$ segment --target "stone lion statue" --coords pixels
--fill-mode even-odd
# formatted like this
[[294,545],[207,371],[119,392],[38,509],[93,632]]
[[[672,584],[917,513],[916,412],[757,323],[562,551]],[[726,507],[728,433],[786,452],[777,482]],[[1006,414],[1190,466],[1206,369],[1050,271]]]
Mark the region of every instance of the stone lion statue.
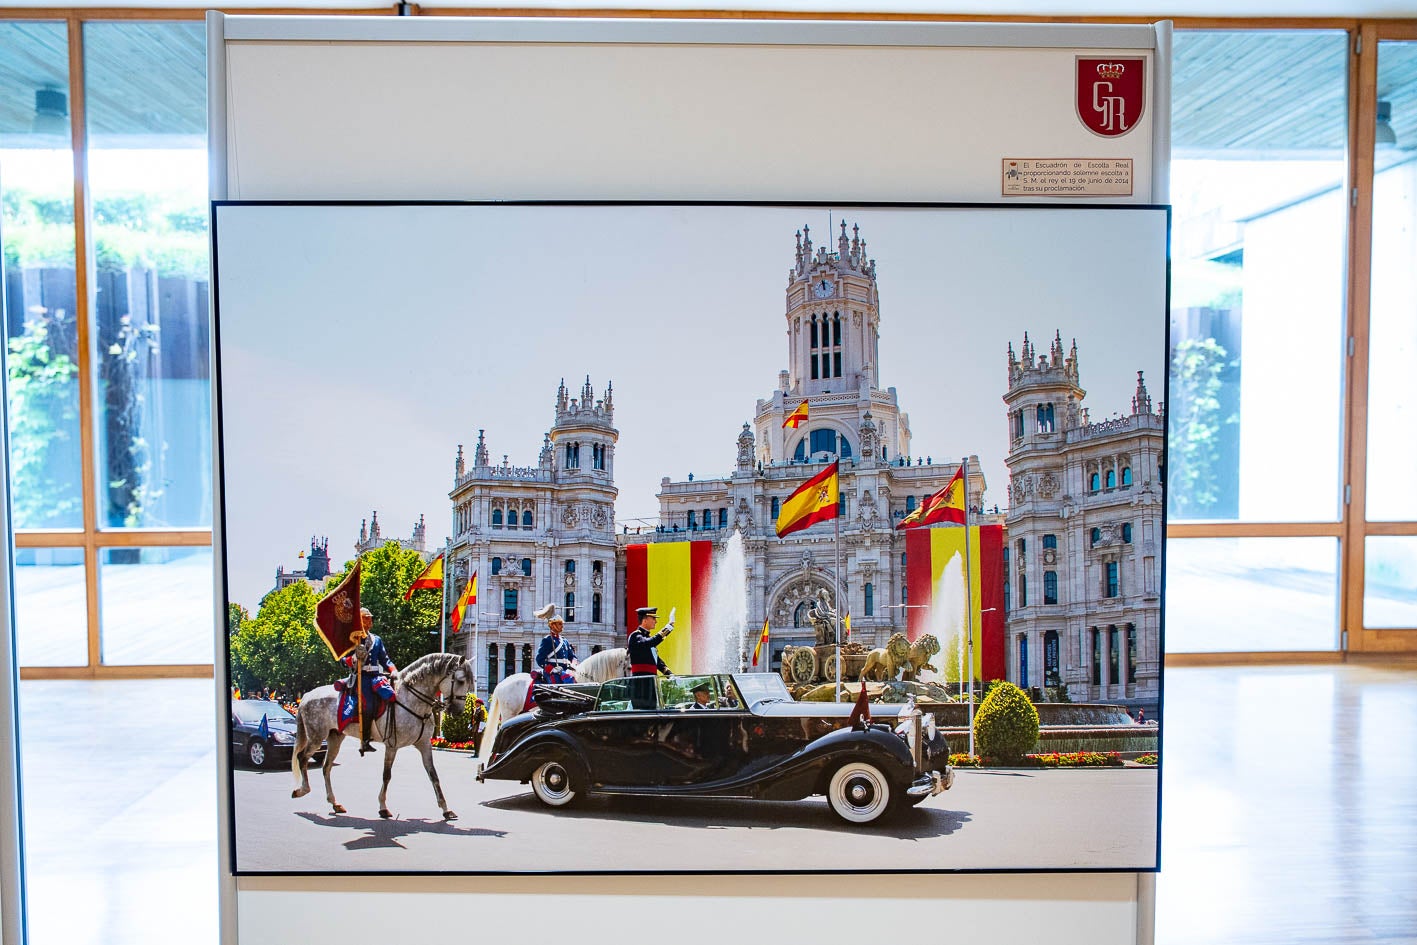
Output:
[[911,647],[904,633],[897,632],[889,638],[885,647],[871,650],[867,655],[866,661],[860,676],[861,681],[869,680],[880,681],[895,679],[901,669],[910,666]]
[[906,679],[918,679],[921,672],[927,669],[938,673],[939,669],[929,662],[930,658],[941,651],[941,644],[934,635],[927,633],[922,635],[909,646],[908,658],[909,670],[906,675]]

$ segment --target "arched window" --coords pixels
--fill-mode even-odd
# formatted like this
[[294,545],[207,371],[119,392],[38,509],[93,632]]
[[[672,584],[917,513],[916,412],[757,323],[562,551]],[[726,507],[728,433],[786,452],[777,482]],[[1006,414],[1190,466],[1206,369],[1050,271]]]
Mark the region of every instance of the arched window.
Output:
[[1132,471],[1130,465],[1122,468],[1121,483],[1124,488],[1132,485]]
[[1058,585],[1056,572],[1050,570],[1044,572],[1044,604],[1058,604],[1058,599],[1057,589]]
[[805,438],[798,441],[794,454],[794,460],[798,462],[803,462],[806,458],[806,450],[807,442]]
[[807,618],[807,614],[812,605],[810,601],[801,601],[794,610],[793,617],[793,628],[802,628],[810,625]]
[[874,588],[872,583],[869,582],[864,584],[864,616],[874,616]]
[[576,571],[576,562],[572,559],[566,559],[564,562],[564,573],[573,575]]
[[907,564],[907,554],[904,552],[902,552],[900,558],[900,565],[902,569],[905,569]]
[[905,508],[907,514],[914,511],[916,507],[916,497],[913,495],[907,495],[906,499]]
[[492,528],[500,529],[503,525],[503,511],[499,508],[494,508],[492,512],[491,523]]
[[498,656],[496,643],[489,643],[487,655],[487,685],[489,693],[493,687],[494,688],[498,680]]
[[1099,490],[1100,486],[1100,479],[1099,474],[1094,472],[1090,475],[1089,482],[1089,491],[1095,492]]
[[531,576],[532,572],[532,558],[523,558],[521,561],[521,569],[524,576]]
[[833,354],[833,368],[835,377],[842,377],[842,355],[840,351],[838,351]]
[[501,573],[502,563],[502,558],[498,557],[493,557],[491,560],[491,574],[495,576]]
[[1095,546],[1100,541],[1101,533],[1099,528],[1093,527],[1089,534],[1089,546]]
[[818,327],[817,317],[815,315],[811,317],[810,340],[810,346],[815,349],[819,346]]
[[1126,628],[1127,666],[1126,679],[1127,683],[1136,683],[1137,644],[1137,636],[1134,624],[1128,623]]
[[1042,547],[1046,550],[1056,550],[1057,546],[1057,539],[1055,534],[1045,534],[1042,538]]
[[1109,469],[1106,474],[1106,488],[1110,489],[1116,487],[1116,471],[1113,469]]
[[718,528],[726,528],[728,524],[728,508],[720,508],[718,518]]
[[687,527],[690,529],[696,529],[696,519],[694,510],[687,510]]
[[525,529],[531,529],[533,526],[533,513],[530,509],[522,511],[522,527]]
[[1095,627],[1090,630],[1091,646],[1091,681],[1093,685],[1101,685],[1101,638],[1100,631]]
[[902,587],[901,594],[902,606],[904,607],[908,606],[908,587],[903,585]]
[[592,600],[592,613],[591,620],[594,624],[602,622],[602,597],[600,593],[594,593]]
[[504,676],[508,676],[512,675],[516,672],[515,661],[515,648],[513,643],[507,643],[504,647],[503,657],[504,659]]
[[603,570],[603,562],[597,560],[592,562],[592,574],[597,575],[601,574]]
[[835,347],[841,345],[841,318],[839,313],[834,313],[833,320],[833,336],[832,343]]
[[1122,539],[1124,543],[1128,544],[1132,543],[1133,536],[1133,532],[1131,523],[1123,523],[1121,531],[1122,535]]
[[853,455],[850,443],[843,435],[839,440],[839,454],[842,459],[850,459]]
[[575,596],[574,592],[566,592],[564,602],[564,611],[565,609],[564,619],[567,623],[575,620]]
[[710,509],[704,509],[702,512],[702,524],[705,529],[711,529],[713,524],[712,513]]
[[1011,588],[1009,580],[1004,580],[1003,586],[1004,614],[1010,613],[1011,608]]
[[1114,684],[1120,682],[1119,663],[1120,656],[1119,633],[1117,626],[1109,626],[1108,631],[1108,682]]
[[1026,574],[1018,574],[1018,607],[1028,607]]
[[810,432],[809,452],[814,455],[821,452],[832,453],[837,453],[837,435],[832,429],[817,429]]

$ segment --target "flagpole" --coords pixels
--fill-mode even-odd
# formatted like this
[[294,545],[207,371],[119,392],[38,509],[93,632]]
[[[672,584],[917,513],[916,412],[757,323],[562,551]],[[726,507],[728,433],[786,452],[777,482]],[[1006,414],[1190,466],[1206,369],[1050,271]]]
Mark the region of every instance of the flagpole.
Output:
[[450,583],[450,579],[454,573],[450,552],[450,539],[445,540],[443,578],[441,591],[440,644],[440,653],[446,653],[446,632],[448,605],[448,590]]
[[[836,512],[833,518],[834,524],[834,561],[835,593],[837,608],[842,608],[842,592],[840,542],[840,471],[838,466],[837,478],[838,494]],[[834,633],[835,642],[836,686],[835,701],[841,702],[843,689],[840,631],[839,617]]]
[[962,485],[964,513],[965,542],[965,617],[967,625],[967,667],[969,686],[968,718],[969,736],[969,753],[972,757],[975,753],[974,712],[974,612],[972,597],[972,574],[970,528],[970,508],[968,498],[968,456],[962,459],[963,478]]

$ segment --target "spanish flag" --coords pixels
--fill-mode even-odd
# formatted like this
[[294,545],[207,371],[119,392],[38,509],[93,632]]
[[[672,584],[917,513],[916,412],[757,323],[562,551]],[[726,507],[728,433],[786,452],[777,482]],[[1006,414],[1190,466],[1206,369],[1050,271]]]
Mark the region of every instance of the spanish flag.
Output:
[[626,546],[626,575],[625,580],[627,633],[639,625],[634,612],[641,607],[653,606],[659,610],[659,629],[663,628],[671,608],[677,609],[675,632],[658,647],[659,655],[674,672],[682,674],[705,671],[712,655],[704,638],[708,631],[708,609],[711,583],[713,542],[703,541],[660,542]]
[[797,429],[808,417],[808,401],[804,400],[794,411],[786,416],[782,424],[782,428],[788,428]]
[[759,660],[760,654],[769,637],[769,621],[766,619],[759,639],[754,649],[752,659],[752,665],[757,667]]
[[965,466],[963,462],[952,479],[941,489],[929,497],[897,526],[898,530],[913,528],[944,522],[965,525],[965,498],[966,492]]
[[849,611],[845,615],[843,621],[843,628],[844,630],[842,643],[849,642],[851,631],[851,619]]
[[[1002,556],[1003,525],[985,525],[968,527],[969,551],[968,593],[971,604],[970,622],[975,654],[974,677],[985,680],[1006,678],[1003,584],[1005,573]],[[962,565],[966,558],[966,528],[912,529],[906,536],[906,585],[910,606],[907,610],[907,636],[912,641],[932,629],[931,609],[950,561],[957,555]],[[942,644],[948,646],[949,641],[941,639]]]
[[839,510],[839,461],[833,463],[801,486],[782,504],[776,527],[777,537],[782,537],[820,522],[836,518]]
[[439,554],[433,559],[419,576],[414,581],[405,594],[404,601],[411,601],[414,590],[421,589],[441,589],[443,585],[443,555]]
[[477,572],[474,571],[453,610],[451,617],[452,629],[454,633],[458,632],[462,623],[466,617],[467,611],[476,606],[477,598]]

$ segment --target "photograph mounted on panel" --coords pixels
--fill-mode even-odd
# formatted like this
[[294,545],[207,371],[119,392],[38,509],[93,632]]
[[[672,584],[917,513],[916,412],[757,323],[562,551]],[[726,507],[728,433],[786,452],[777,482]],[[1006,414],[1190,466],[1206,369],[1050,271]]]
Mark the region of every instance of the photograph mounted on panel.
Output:
[[1152,870],[1158,858],[1167,210],[1149,207],[216,204],[214,215],[234,868],[240,873]]

